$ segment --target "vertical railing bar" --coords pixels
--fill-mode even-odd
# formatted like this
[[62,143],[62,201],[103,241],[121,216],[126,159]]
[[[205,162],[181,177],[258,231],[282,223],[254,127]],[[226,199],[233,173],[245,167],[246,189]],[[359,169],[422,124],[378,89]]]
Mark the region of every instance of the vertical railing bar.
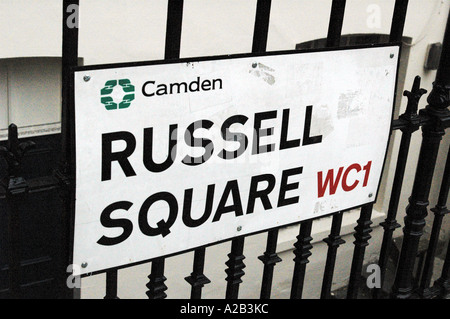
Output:
[[[275,229],[268,231],[266,249],[263,255],[258,257],[264,264],[260,295],[260,299],[270,299],[271,291],[274,267],[276,263],[282,261],[276,253],[276,249],[279,229]],[[271,6],[271,0],[258,0],[257,2],[252,48],[252,53],[261,53],[266,51],[270,18]]]
[[331,291],[333,276],[335,265],[336,260],[337,250],[340,245],[346,242],[341,238],[340,233],[343,215],[343,211],[333,214],[331,230],[330,235],[324,239],[328,246],[327,256],[326,261],[323,279],[321,293],[321,299],[327,299],[331,298]]
[[404,27],[405,24],[408,5],[408,0],[396,0],[394,8],[393,16],[392,20],[390,33],[389,42],[400,42],[402,39]]
[[167,286],[163,283],[168,279],[164,276],[165,260],[164,258],[157,258],[152,261],[151,266],[151,273],[148,277],[150,280],[146,286],[149,290],[146,293],[149,299],[163,299],[167,297],[167,294],[164,292],[167,290]]
[[180,57],[181,38],[182,30],[183,10],[184,4],[184,0],[168,0],[168,11],[166,29],[165,55],[165,59],[176,59]]
[[449,192],[450,178],[450,147],[449,149],[442,181],[437,204],[432,210],[435,214],[430,238],[423,269],[419,290],[422,297],[427,298],[431,298],[435,296],[430,286],[431,280],[433,273],[433,267],[437,246],[439,239],[439,235],[442,223],[444,217],[449,211],[446,206]]
[[[8,166],[8,179],[7,192],[6,196],[8,205],[7,215],[8,219],[8,235],[9,247],[8,262],[9,284],[9,297],[12,299],[17,299],[21,298],[22,294],[20,281],[21,277],[20,275],[21,257],[20,212],[18,206],[18,202],[24,198],[22,198],[24,190],[16,192],[13,188],[21,185],[15,185],[15,180],[18,176],[17,168],[21,165],[15,165],[16,163],[10,162]],[[8,146],[7,150],[14,158],[17,154],[18,144],[19,144],[17,126],[14,124],[10,124],[8,128]]]
[[[384,285],[384,278],[386,270],[389,253],[391,249],[393,232],[401,226],[396,220],[398,206],[409,149],[412,133],[419,129],[420,124],[417,115],[417,107],[420,96],[426,92],[421,91],[420,86],[420,77],[416,77],[411,94],[419,94],[416,99],[408,98],[411,110],[411,113],[405,112],[404,116],[408,123],[408,127],[402,130],[401,142],[397,159],[397,162],[388,210],[387,217],[384,222],[380,224],[384,229],[382,244],[378,264],[380,266],[381,278],[381,285]],[[396,0],[392,18],[389,42],[400,42],[402,39],[408,5],[408,0]],[[373,288],[373,297],[376,298],[380,297],[381,288]]]
[[409,200],[409,204],[407,207],[407,214],[405,218],[404,237],[398,264],[396,276],[393,288],[393,297],[402,299],[411,297],[413,291],[412,274],[418,249],[419,241],[425,225],[425,219],[427,212],[428,198],[432,175],[434,170],[437,152],[441,136],[434,134],[431,136],[424,135],[429,133],[424,133],[423,139],[416,172],[415,182],[413,186],[413,192]]
[[294,261],[295,263],[290,296],[291,299],[301,299],[303,291],[304,280],[306,272],[306,265],[309,261],[308,258],[312,255],[310,251],[312,247],[311,243],[312,239],[311,235],[313,220],[308,220],[301,223],[299,232],[296,243],[293,245],[295,246],[294,253],[295,256]]
[[[433,86],[433,91],[431,95],[432,102],[436,103],[436,104],[440,102],[439,106],[445,106],[448,101],[448,95],[445,95],[450,84],[450,57],[449,40],[450,26],[450,22],[447,21],[446,29],[443,42],[439,65],[436,75],[435,86]],[[447,98],[447,99],[441,99],[433,100],[436,98]]]
[[11,299],[17,299],[21,298],[20,269],[21,260],[20,229],[19,212],[17,208],[17,199],[13,198],[8,195],[9,206],[8,209],[8,222],[9,244],[8,272],[9,274],[9,295]]
[[409,204],[406,209],[405,226],[403,230],[404,236],[399,261],[392,291],[392,297],[400,299],[410,298],[414,293],[414,289],[412,279],[412,274],[419,246],[419,242],[423,233],[423,229],[426,223],[425,218],[428,213],[428,200],[440,145],[442,138],[445,134],[445,130],[450,124],[450,112],[448,109],[450,102],[450,19],[447,19],[440,62],[433,88],[427,99],[428,106],[420,112],[422,115],[431,117],[431,121],[422,127],[422,141],[413,185],[411,195],[409,199]]
[[74,159],[74,154],[75,146],[71,144],[74,140],[73,122],[74,110],[72,89],[73,87],[73,79],[70,78],[70,69],[73,67],[78,65],[78,27],[72,27],[67,24],[67,20],[73,14],[69,7],[75,6],[79,6],[79,0],[64,0],[63,5],[63,24],[62,57],[62,114],[61,118],[62,156],[62,160],[68,170],[70,164]]
[[271,7],[271,0],[258,0],[256,9],[256,13],[254,29],[252,49],[252,53],[265,52],[266,50],[267,42],[269,26],[270,15]]
[[195,250],[194,257],[194,262],[193,271],[197,274],[202,274],[204,269],[204,262],[206,249],[203,247]]
[[25,197],[28,193],[29,187],[27,182],[22,176],[22,160],[24,156],[29,150],[35,146],[33,141],[19,142],[18,135],[18,127],[13,123],[8,126],[8,133],[7,146],[0,146],[0,155],[5,159],[7,166],[7,176],[5,177],[6,187],[6,191],[5,195],[6,201],[7,232],[8,244],[8,254],[7,258],[8,268],[8,278],[9,298],[16,299],[23,297],[21,285],[21,263],[22,259],[21,228],[21,215],[20,204],[24,201]]
[[227,282],[226,294],[225,299],[237,299],[239,291],[239,286],[242,282],[241,278],[245,273],[242,269],[246,267],[242,260],[246,258],[243,254],[244,246],[244,241],[245,237],[241,236],[236,238],[231,241],[231,251],[228,255],[229,259],[226,263],[228,267],[225,271],[227,274],[226,280]]
[[[380,252],[378,264],[380,268],[381,279],[381,283],[383,286],[384,277],[387,265],[389,255],[392,245],[392,239],[395,229],[400,228],[401,226],[396,219],[401,191],[405,172],[411,138],[411,133],[403,133],[401,139],[394,178],[388,209],[387,216],[384,222],[379,224],[384,228],[384,232]],[[374,289],[374,298],[378,298],[382,287]]]
[[[74,94],[74,80],[71,74],[71,68],[78,65],[78,25],[73,26],[67,22],[73,18],[73,9],[76,15],[75,19],[79,22],[79,0],[63,0],[62,39],[62,75],[61,98],[61,152],[60,167],[56,170],[55,175],[59,179],[61,187],[61,196],[63,200],[63,210],[61,218],[63,222],[63,232],[62,239],[65,244],[64,251],[63,262],[67,265],[72,264],[72,255],[74,231],[75,189],[75,133]],[[61,276],[58,280],[61,293],[65,298],[74,298],[75,290],[67,289],[66,280],[67,273],[61,271]]]
[[341,35],[344,17],[345,11],[346,0],[333,0],[330,15],[326,46],[329,47],[337,47],[340,45]]
[[[345,242],[340,235],[341,223],[342,225],[343,212],[341,211],[334,214],[332,218],[332,224],[330,234],[327,238],[324,239],[328,246],[327,256],[326,260],[324,273],[321,292],[321,299],[327,299],[331,298],[331,291],[332,281],[335,265],[337,250],[339,246]],[[340,45],[341,35],[345,12],[346,0],[333,0],[331,8],[327,39],[327,47],[336,47]]]
[[[169,0],[168,2],[165,45],[165,59],[176,59],[180,57],[181,36],[182,30],[182,24],[184,1],[182,0]],[[165,259],[161,257],[152,261],[152,268],[151,273],[148,277],[151,281],[146,285],[149,290],[146,294],[150,299],[162,299],[167,297],[164,291],[168,289],[164,282],[167,279],[164,276]]]
[[[203,274],[204,268],[206,248],[202,247],[194,250],[193,271],[190,276],[184,278],[191,286],[191,299],[200,299],[201,297],[202,289],[204,285],[210,283],[210,280]],[[191,134],[191,143],[194,143],[194,138]]]
[[403,95],[408,97],[408,102],[405,113],[399,117],[403,119],[409,124],[401,129],[402,133],[394,177],[388,209],[387,216],[384,222],[380,223],[384,231],[378,264],[380,268],[381,288],[374,288],[373,293],[373,298],[379,298],[382,291],[387,264],[388,259],[392,244],[392,239],[393,233],[400,225],[396,220],[399,202],[409,150],[412,134],[420,128],[420,119],[417,113],[419,101],[422,96],[426,91],[420,87],[420,76],[415,76],[414,83],[411,91],[404,91]]
[[354,242],[354,252],[352,262],[347,294],[347,299],[356,299],[358,296],[358,294],[362,272],[362,268],[364,260],[365,252],[365,248],[369,245],[368,241],[371,239],[370,233],[372,230],[370,226],[372,224],[371,220],[371,216],[373,207],[373,202],[362,206],[361,210],[360,217],[357,222],[357,226],[355,228],[355,232],[354,236],[356,240]]
[[[182,26],[184,4],[184,0],[169,0],[168,5],[168,11],[166,35],[165,59],[175,59],[180,57]],[[185,278],[186,281],[191,284],[191,299],[200,299],[203,286],[211,281],[203,274],[206,249],[204,248],[199,248],[194,251],[194,256],[193,271],[190,276]]]
[[[185,279],[191,286],[191,299],[201,299],[202,290],[205,284],[211,283],[210,281],[204,274],[204,268],[206,249],[205,247],[201,247],[194,250],[193,270],[189,276],[185,277]],[[190,137],[190,141],[194,146],[194,137],[192,134]]]
[[205,250],[207,250],[203,247],[195,250],[194,253],[193,271],[190,276],[184,278],[192,286],[191,291],[191,299],[200,299],[202,291],[203,286],[211,282],[204,274]]
[[270,230],[268,233],[266,248],[264,254],[258,257],[264,264],[262,280],[261,286],[260,299],[269,299],[271,294],[271,290],[273,277],[273,273],[275,264],[282,261],[280,257],[276,254],[276,250],[279,230],[275,229],[276,230]]
[[118,290],[117,288],[118,286],[118,271],[117,269],[113,269],[106,272],[106,293],[104,299],[119,299],[117,294]]
[[[426,252],[425,251],[421,251],[417,253],[417,261],[415,264],[415,273],[413,276],[413,282],[412,286],[414,290],[418,290],[419,286],[420,277],[421,275],[421,271],[423,268],[425,260],[425,256]],[[417,292],[420,294],[420,291]]]
[[436,291],[437,289],[437,291],[436,295],[441,298],[445,298],[449,293],[450,295],[450,240],[448,243],[446,255],[444,263],[442,270],[441,275],[435,282],[433,286]]

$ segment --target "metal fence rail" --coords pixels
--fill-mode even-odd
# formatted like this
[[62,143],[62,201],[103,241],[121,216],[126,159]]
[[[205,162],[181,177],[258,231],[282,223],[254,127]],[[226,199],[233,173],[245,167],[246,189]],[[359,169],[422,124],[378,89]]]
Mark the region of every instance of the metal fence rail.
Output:
[[[449,104],[450,76],[450,29],[447,25],[440,65],[432,91],[428,97],[428,106],[418,112],[419,99],[427,92],[420,88],[420,77],[416,78],[411,90],[404,93],[408,100],[406,111],[393,122],[391,133],[397,130],[401,131],[401,138],[387,216],[382,225],[384,232],[378,263],[384,280],[389,253],[392,248],[393,234],[400,226],[396,219],[412,134],[422,128],[423,138],[415,179],[405,218],[404,238],[395,280],[390,298],[408,298],[415,295],[425,298],[443,297],[450,292],[450,266],[449,247],[440,279],[432,284],[431,277],[437,242],[443,218],[449,211],[446,206],[449,188],[450,156],[447,160],[438,202],[433,209],[434,221],[419,288],[413,287],[413,273],[419,240],[422,235],[427,213],[428,199],[440,142],[450,124]],[[26,181],[20,177],[21,158],[32,144],[18,144],[16,127],[11,125],[8,146],[0,149],[8,164],[7,182],[0,196],[7,204],[9,227],[9,248],[7,296],[13,298],[21,297],[20,276],[20,240],[17,236],[20,223],[16,218],[21,198],[33,192],[48,191],[58,191],[63,202],[61,211],[63,251],[60,265],[71,264],[71,252],[73,233],[74,189],[74,137],[73,118],[74,110],[73,83],[69,70],[78,64],[78,28],[70,28],[63,23],[62,67],[62,142],[60,166],[56,169],[54,175]],[[365,252],[371,237],[371,219],[373,204],[360,206],[360,215],[355,228],[354,250],[349,279],[347,299],[358,298]],[[294,267],[290,297],[295,300],[302,297],[307,264],[311,255],[311,234],[314,220],[300,222],[299,232],[294,248]],[[322,283],[321,298],[330,298],[334,271],[339,246],[345,242],[340,235],[344,211],[333,213],[330,234],[323,240],[328,246]],[[245,236],[231,239],[231,248],[226,265],[226,299],[236,299],[239,295],[239,287],[245,272],[244,256]],[[168,8],[165,52],[165,59],[179,59],[180,49],[184,0],[168,0]],[[259,258],[264,266],[261,284],[260,299],[270,299],[275,265],[282,261],[276,252],[279,229],[267,230],[266,249]],[[253,53],[266,52],[271,8],[271,0],[257,0],[252,49]],[[199,299],[202,295],[202,288],[211,281],[204,275],[205,259],[207,255],[207,247],[194,249],[194,259],[191,273],[185,279],[191,286],[191,299]],[[165,256],[152,260],[146,295],[152,299],[166,298]],[[346,0],[332,0],[327,39],[327,47],[337,47],[340,43],[342,26],[345,16]],[[409,0],[396,0],[393,15],[389,42],[401,42]],[[106,300],[119,298],[118,283],[118,269],[106,270]],[[57,285],[56,295],[65,298],[73,298],[73,290],[66,288],[66,269],[59,268],[54,275]],[[63,22],[69,13],[67,8],[72,5],[79,5],[79,0],[63,0]],[[390,290],[390,286],[373,290],[373,298],[385,298],[383,291]]]

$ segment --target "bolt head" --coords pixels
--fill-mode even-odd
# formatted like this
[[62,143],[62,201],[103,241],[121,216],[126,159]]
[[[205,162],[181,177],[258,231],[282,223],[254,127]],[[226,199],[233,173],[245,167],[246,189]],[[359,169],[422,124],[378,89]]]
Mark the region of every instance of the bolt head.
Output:
[[87,262],[83,262],[81,265],[82,268],[86,268],[88,265],[88,263]]
[[238,226],[237,229],[237,231],[241,231],[242,230],[242,226]]
[[87,82],[91,79],[91,77],[87,75],[86,74],[83,78],[84,81]]

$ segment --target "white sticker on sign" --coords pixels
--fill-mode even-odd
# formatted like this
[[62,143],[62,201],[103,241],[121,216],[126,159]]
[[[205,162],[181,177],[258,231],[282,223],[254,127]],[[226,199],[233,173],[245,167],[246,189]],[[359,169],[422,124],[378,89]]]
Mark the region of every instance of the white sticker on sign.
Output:
[[373,202],[378,190],[390,132],[399,50],[397,46],[376,47],[302,53],[293,52],[256,56],[210,58],[197,61],[86,68],[75,72],[76,188],[74,263],[81,265],[83,274],[143,261],[183,251],[235,237],[294,223]]

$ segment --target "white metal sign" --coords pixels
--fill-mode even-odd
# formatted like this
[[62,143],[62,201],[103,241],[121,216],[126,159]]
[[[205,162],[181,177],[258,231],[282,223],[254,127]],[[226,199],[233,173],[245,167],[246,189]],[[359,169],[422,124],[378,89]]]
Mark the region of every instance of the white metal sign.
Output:
[[83,265],[82,274],[151,259],[231,238],[301,221],[372,202],[376,197],[386,152],[391,122],[399,49],[396,45],[377,47],[301,53],[287,52],[272,55],[211,58],[195,61],[86,68],[75,72],[76,172],[76,195],[74,263]]

